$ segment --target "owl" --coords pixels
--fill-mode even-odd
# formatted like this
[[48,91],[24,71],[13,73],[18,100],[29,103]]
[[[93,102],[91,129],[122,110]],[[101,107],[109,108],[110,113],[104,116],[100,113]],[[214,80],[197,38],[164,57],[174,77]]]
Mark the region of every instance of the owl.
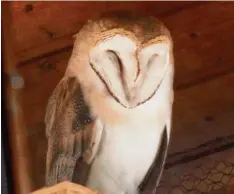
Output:
[[163,171],[171,133],[171,123],[173,100],[173,81],[174,73],[173,42],[169,31],[162,22],[153,17],[119,14],[104,16],[92,21],[88,21],[75,36],[74,46],[64,76],[57,85],[49,99],[46,111],[45,121],[48,146],[46,164],[46,185],[51,186],[63,181],[71,181],[85,186],[105,194],[148,194],[155,193]]

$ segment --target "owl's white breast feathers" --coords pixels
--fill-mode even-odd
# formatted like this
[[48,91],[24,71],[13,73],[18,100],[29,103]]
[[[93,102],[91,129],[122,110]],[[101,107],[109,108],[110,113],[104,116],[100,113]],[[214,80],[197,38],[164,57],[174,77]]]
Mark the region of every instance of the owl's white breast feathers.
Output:
[[102,149],[95,158],[88,183],[88,187],[96,189],[107,190],[111,193],[120,193],[124,191],[134,194],[137,194],[137,188],[153,161],[158,149],[162,131],[166,125],[167,126],[168,134],[170,134],[171,116],[171,95],[173,95],[173,91],[169,89],[170,85],[170,80],[169,78],[172,72],[172,68],[169,68],[165,78],[157,93],[153,97],[153,98],[146,103],[134,109],[125,110],[120,107],[115,110],[119,113],[118,117],[112,118],[112,107],[106,110],[109,117],[108,121],[114,119],[118,120],[122,118],[122,123],[115,124],[107,122],[105,126],[102,145]]

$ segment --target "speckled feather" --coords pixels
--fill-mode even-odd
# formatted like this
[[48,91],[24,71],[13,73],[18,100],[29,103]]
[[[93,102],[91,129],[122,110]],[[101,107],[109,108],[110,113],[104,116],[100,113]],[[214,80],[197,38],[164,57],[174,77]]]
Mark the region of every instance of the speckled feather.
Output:
[[70,77],[62,80],[55,89],[52,94],[49,100],[47,108],[47,112],[45,120],[47,124],[46,127],[47,137],[49,138],[48,145],[47,164],[47,168],[46,181],[47,185],[52,185],[58,182],[65,180],[71,180],[76,163],[77,159],[84,156],[85,151],[89,149],[91,139],[87,139],[90,137],[89,132],[88,124],[89,126],[93,121],[88,107],[85,102],[82,91],[78,83],[74,77]]

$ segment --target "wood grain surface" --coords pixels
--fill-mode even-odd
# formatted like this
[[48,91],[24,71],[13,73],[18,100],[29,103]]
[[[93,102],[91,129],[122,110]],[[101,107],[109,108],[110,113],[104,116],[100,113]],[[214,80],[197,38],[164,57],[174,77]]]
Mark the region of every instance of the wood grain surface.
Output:
[[3,89],[3,93],[7,102],[7,111],[2,113],[7,115],[10,144],[10,148],[11,152],[6,154],[11,154],[11,162],[6,165],[10,165],[13,170],[13,181],[14,187],[13,189],[15,194],[25,194],[30,192],[33,188],[33,183],[31,171],[31,157],[29,153],[29,146],[27,136],[25,136],[26,130],[24,117],[22,107],[21,89],[23,85],[19,83],[19,77],[16,66],[16,58],[14,52],[14,37],[12,37],[11,19],[11,11],[9,6],[9,2],[2,2],[2,51],[1,53],[3,60],[2,59],[3,66],[7,73],[6,79],[4,79]]
[[194,2],[120,2],[55,2],[20,2],[15,1],[11,2],[13,21],[13,25],[16,38],[17,41],[15,47],[20,62],[51,52],[55,50],[59,50],[65,47],[71,47],[73,42],[72,35],[78,32],[82,25],[89,19],[96,18],[105,12],[118,11],[128,11],[146,14],[151,14],[155,16],[167,15],[176,12],[185,7],[195,4]]

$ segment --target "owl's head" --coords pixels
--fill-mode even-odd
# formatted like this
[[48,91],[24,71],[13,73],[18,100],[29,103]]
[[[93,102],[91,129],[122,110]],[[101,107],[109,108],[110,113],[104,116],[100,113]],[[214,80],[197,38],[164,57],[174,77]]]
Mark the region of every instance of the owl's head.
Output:
[[67,71],[75,73],[82,86],[91,92],[101,92],[107,94],[117,103],[123,107],[128,108],[133,108],[151,99],[158,89],[163,80],[169,66],[173,63],[172,48],[172,42],[170,34],[166,27],[157,19],[150,17],[137,17],[130,15],[126,16],[120,15],[115,15],[115,17],[106,17],[93,21],[88,21],[75,37],[76,38],[72,55],[70,59]]

